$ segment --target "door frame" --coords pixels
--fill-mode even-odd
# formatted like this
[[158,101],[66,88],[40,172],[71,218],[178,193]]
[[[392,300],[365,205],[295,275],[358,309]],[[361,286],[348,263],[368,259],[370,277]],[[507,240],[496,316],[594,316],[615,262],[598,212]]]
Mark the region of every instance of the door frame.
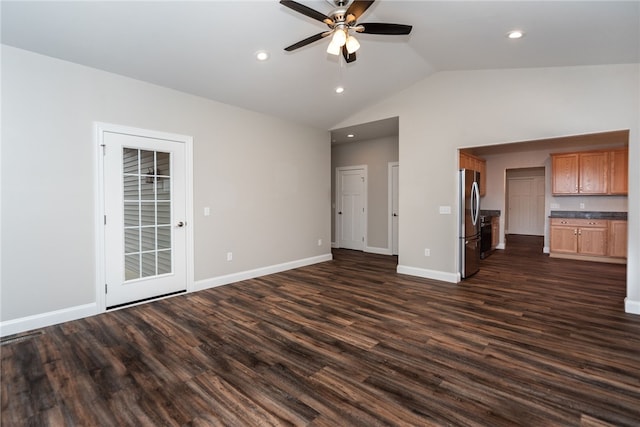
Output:
[[[104,221],[105,213],[105,176],[103,156],[104,134],[106,132],[127,134],[142,137],[168,140],[185,144],[185,209],[187,226],[185,230],[186,236],[186,293],[194,291],[194,231],[193,200],[193,137],[189,136],[101,122],[93,122],[94,134],[93,142],[95,153],[95,169],[96,173],[95,182],[95,251],[96,281],[95,285],[96,295],[96,313],[104,313],[106,309],[105,282],[106,284],[105,235]],[[153,300],[143,301],[123,306],[127,307],[145,303]],[[171,297],[169,296],[154,298],[154,300]]]
[[340,248],[340,237],[342,232],[339,214],[337,213],[341,210],[340,201],[340,195],[341,191],[340,184],[340,174],[342,171],[353,170],[361,170],[364,178],[363,199],[364,214],[363,217],[363,240],[363,253],[368,246],[368,238],[367,234],[368,222],[368,176],[367,165],[356,165],[352,166],[336,167],[335,178],[335,201],[336,205],[335,214],[335,226],[336,248]]
[[[393,255],[393,168],[398,166],[398,175],[399,173],[399,162],[388,162],[388,228],[388,246],[389,254]],[[398,191],[399,189],[399,182],[398,184]],[[398,251],[399,253],[399,246]],[[399,229],[398,232],[399,235]]]

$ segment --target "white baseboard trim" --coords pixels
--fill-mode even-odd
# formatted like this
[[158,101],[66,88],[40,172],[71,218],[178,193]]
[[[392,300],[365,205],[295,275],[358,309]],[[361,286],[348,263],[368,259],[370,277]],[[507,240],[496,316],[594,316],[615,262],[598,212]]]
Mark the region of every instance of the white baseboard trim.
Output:
[[4,337],[7,336],[57,324],[92,316],[98,313],[96,302],[87,304],[35,315],[20,318],[7,321],[0,322],[0,336]]
[[392,255],[392,252],[390,248],[385,248],[373,247],[368,246],[364,248],[364,252],[377,254],[386,255]]
[[505,243],[499,243],[496,247],[496,249],[503,250],[505,249]]
[[625,312],[627,313],[640,315],[640,301],[635,301],[628,298],[630,297],[626,297],[625,300]]
[[401,265],[397,265],[397,273],[403,274],[436,280],[452,283],[458,283],[460,280],[459,274],[455,273],[450,273],[441,271],[425,269]]
[[263,267],[255,269],[202,280],[196,281],[194,285],[194,291],[198,291],[250,279],[289,270],[332,260],[332,253],[322,255],[293,261],[275,265]]
[[549,254],[550,252],[550,247],[546,246],[544,246],[543,249],[543,253],[545,254]]

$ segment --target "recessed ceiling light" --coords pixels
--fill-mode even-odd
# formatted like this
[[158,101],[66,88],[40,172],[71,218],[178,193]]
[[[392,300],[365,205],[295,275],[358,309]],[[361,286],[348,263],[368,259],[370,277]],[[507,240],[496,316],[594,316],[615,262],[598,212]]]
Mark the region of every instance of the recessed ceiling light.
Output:
[[257,60],[260,61],[265,61],[269,59],[269,53],[265,51],[257,51],[255,55]]
[[514,30],[507,33],[507,37],[511,39],[518,39],[523,37],[524,36],[524,32],[519,30]]
[[345,87],[339,86],[335,88],[335,93],[339,94],[343,93],[345,89],[343,88]]
[[352,138],[356,136],[353,134],[349,134],[348,133],[347,138]]

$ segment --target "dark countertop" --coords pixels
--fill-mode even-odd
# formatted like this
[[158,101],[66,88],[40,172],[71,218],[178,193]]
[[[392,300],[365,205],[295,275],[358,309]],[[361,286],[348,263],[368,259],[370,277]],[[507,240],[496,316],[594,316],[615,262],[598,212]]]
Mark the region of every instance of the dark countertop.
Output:
[[500,217],[501,215],[501,211],[499,210],[480,210],[480,214],[481,216],[490,217]]
[[551,211],[549,217],[550,218],[564,218],[587,219],[597,219],[620,220],[627,220],[627,212],[612,212],[590,211]]

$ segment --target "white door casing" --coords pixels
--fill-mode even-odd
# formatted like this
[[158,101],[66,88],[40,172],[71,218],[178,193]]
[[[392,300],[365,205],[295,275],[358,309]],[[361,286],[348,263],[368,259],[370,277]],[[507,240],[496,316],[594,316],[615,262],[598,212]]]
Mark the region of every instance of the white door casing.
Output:
[[97,137],[99,148],[101,211],[101,229],[99,233],[102,249],[102,260],[97,287],[99,311],[109,308],[185,291],[191,290],[193,281],[192,244],[193,240],[191,202],[191,137],[104,124],[97,124]]
[[366,166],[355,166],[353,167],[341,167],[336,169],[336,198],[337,202],[336,211],[336,232],[338,247],[348,249],[363,250],[366,245],[366,206],[367,202],[366,191],[367,184],[366,173]]
[[391,253],[393,255],[398,255],[399,216],[399,162],[389,162],[389,184],[388,188],[389,198],[389,235],[388,239]]

